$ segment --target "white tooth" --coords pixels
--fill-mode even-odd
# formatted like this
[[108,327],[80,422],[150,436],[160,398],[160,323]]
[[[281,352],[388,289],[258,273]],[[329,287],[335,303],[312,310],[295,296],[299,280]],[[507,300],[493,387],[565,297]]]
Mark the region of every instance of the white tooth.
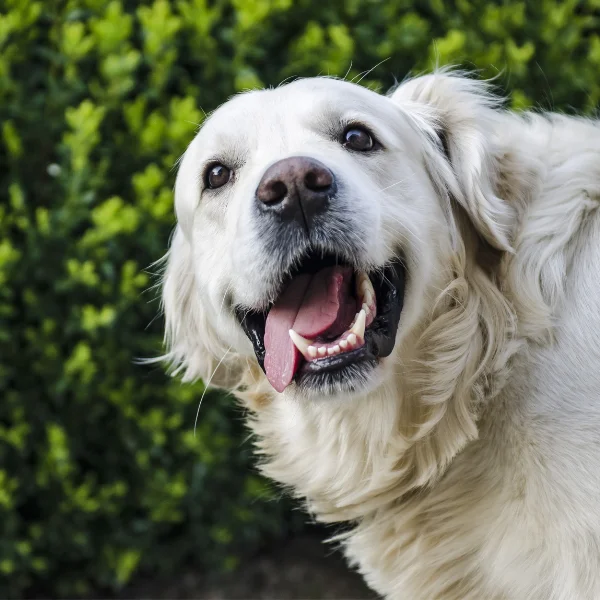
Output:
[[367,277],[362,284],[361,290],[362,292],[362,296],[363,302],[366,302],[368,304],[372,304],[372,301],[375,296],[375,292],[372,284],[369,278]]
[[363,303],[362,308],[365,312],[367,315],[370,311],[370,309],[367,303]]
[[348,345],[352,346],[356,345],[357,341],[357,337],[354,333],[350,333],[352,334],[348,335],[347,340]]
[[332,349],[334,354],[336,354],[340,353],[340,347],[339,345],[335,345]]
[[292,329],[290,329],[289,332],[290,337],[294,344],[303,355],[310,354],[309,349],[311,347],[312,341],[306,339],[297,333]]
[[368,276],[364,273],[360,271],[357,275],[356,280],[356,288],[357,294],[362,295],[364,288],[366,284],[366,280],[368,280]]
[[348,341],[346,340],[341,340],[339,343],[340,348],[343,350],[347,349],[348,345]]
[[327,351],[328,350],[324,347],[320,347],[319,349],[318,347],[318,355],[322,357],[326,355]]
[[[363,305],[371,306],[375,307],[375,292],[369,276],[365,273],[361,272],[357,274],[356,281],[356,290],[358,298]],[[367,314],[372,311],[366,311]],[[351,325],[351,328],[354,324],[354,321]]]
[[308,353],[311,358],[316,358],[317,354],[317,349],[316,347],[311,345],[311,346],[308,347]]
[[364,337],[366,321],[366,313],[364,309],[361,309],[357,316],[356,322],[352,327],[350,331],[356,335],[356,336],[362,340]]
[[332,355],[335,353],[334,348],[335,347],[329,347],[327,350],[327,354],[331,356]]

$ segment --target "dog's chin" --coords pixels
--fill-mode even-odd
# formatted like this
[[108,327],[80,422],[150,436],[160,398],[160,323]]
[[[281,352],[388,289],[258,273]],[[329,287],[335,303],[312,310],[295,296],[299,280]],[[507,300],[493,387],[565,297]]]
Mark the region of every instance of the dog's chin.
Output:
[[[370,289],[375,295],[376,314],[363,329],[355,345],[349,334],[355,321],[350,324],[350,329],[340,336],[342,349],[334,341],[329,343],[329,348],[333,344],[337,354],[310,356],[304,353],[286,390],[305,398],[327,398],[361,396],[373,391],[383,383],[383,361],[393,352],[404,301],[405,285],[405,267],[401,258],[397,258],[367,274],[371,284]],[[260,311],[238,306],[235,311],[240,325],[252,343],[259,365],[268,373],[265,364],[267,349],[265,345],[266,323],[271,307]],[[335,255],[313,255],[302,258],[293,272],[287,273],[280,294],[286,289],[286,277],[288,282],[299,275],[313,273],[329,264],[343,264],[347,267],[354,266]],[[311,342],[316,345],[328,343],[326,339]],[[355,268],[353,279],[358,278],[358,272]],[[351,340],[351,344],[343,344],[344,339]],[[362,299],[358,296],[357,301],[360,307]]]
[[[296,376],[294,382],[289,390],[303,398],[318,400],[323,398],[334,399],[339,396],[345,400],[355,397],[361,397],[374,391],[383,383],[381,359],[364,352],[362,356],[358,356],[353,360],[345,365],[331,365],[330,370],[325,367],[318,370],[311,370],[304,365]],[[361,348],[355,352],[361,352]]]

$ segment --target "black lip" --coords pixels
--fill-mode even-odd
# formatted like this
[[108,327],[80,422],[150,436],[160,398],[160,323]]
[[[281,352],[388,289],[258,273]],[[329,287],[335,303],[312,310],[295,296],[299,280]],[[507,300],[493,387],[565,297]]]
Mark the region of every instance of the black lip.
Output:
[[304,363],[296,374],[295,381],[300,388],[324,393],[325,394],[334,391],[356,391],[363,383],[367,383],[369,373],[377,366],[378,361],[369,350],[368,343],[353,351]]
[[396,336],[404,301],[405,279],[405,269],[403,263],[397,259],[387,265],[375,280],[371,279],[375,289],[377,300],[377,316],[365,333],[365,344],[373,357],[380,358],[389,356],[393,350]]
[[252,343],[256,357],[261,368],[264,372],[265,347],[264,341],[266,322],[266,313],[252,311],[246,310],[241,307],[235,307],[235,314],[243,330]]
[[[365,344],[356,350],[303,363],[295,377],[296,381],[304,387],[330,388],[336,384],[344,384],[344,379],[348,379],[345,387],[353,388],[351,379],[353,374],[359,374],[364,377],[364,371],[369,371],[377,365],[379,359],[390,355],[394,348],[396,335],[404,302],[405,278],[405,268],[401,259],[395,259],[380,270],[369,275],[375,290],[377,302],[377,316],[365,333]],[[242,328],[252,343],[258,363],[264,371],[265,348],[264,339],[267,313],[249,310],[239,306],[234,310]],[[313,257],[301,262],[301,272],[314,272],[335,260],[330,257],[323,257],[320,261]]]

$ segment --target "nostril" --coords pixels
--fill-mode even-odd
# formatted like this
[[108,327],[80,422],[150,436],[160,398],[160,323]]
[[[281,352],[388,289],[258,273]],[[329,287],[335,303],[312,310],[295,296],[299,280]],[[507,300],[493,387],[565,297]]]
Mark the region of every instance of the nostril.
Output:
[[326,212],[337,191],[337,183],[334,175],[330,169],[316,159],[300,156],[292,156],[278,161],[268,167],[264,173],[255,191],[255,200],[260,209],[260,214],[265,216],[269,214],[288,222],[295,222],[308,229],[312,219],[317,215]]
[[263,203],[268,204],[277,203],[283,200],[288,193],[288,189],[285,183],[280,180],[273,180],[262,185],[258,191],[258,197]]
[[323,191],[330,187],[333,183],[333,174],[327,169],[318,168],[316,169],[312,169],[307,172],[304,178],[305,186],[309,189],[315,191]]

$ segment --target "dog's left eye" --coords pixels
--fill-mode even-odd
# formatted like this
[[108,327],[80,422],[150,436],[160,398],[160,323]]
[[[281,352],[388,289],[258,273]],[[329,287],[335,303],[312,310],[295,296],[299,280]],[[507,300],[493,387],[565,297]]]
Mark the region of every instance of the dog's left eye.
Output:
[[343,137],[343,145],[347,148],[357,151],[368,151],[374,149],[375,145],[375,142],[372,135],[364,129],[356,126],[352,126],[345,131]]
[[208,189],[215,189],[221,187],[227,183],[228,183],[232,175],[232,171],[224,165],[219,163],[210,165],[205,174],[205,184]]

